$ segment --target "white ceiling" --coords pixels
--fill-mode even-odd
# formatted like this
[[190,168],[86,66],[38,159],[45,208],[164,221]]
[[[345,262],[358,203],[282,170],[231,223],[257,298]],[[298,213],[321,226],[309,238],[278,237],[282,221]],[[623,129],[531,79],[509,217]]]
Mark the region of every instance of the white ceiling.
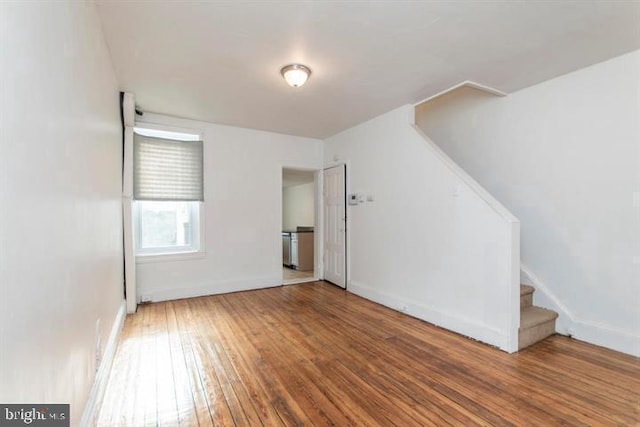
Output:
[[[141,110],[218,123],[303,136],[324,138],[401,105],[419,101],[465,80],[471,80],[509,93],[562,74],[640,48],[640,2],[636,1],[499,1],[294,1],[97,1],[121,89],[134,93]],[[297,89],[289,88],[279,74],[280,67],[295,61],[309,66],[314,72],[306,85]]]

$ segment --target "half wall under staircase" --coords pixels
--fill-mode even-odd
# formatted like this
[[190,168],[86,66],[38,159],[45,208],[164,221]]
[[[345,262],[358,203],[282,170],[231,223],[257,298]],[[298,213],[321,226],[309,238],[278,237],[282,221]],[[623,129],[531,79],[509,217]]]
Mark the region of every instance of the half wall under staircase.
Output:
[[[517,340],[517,350],[521,350],[543,340],[548,337],[556,333],[556,320],[559,315],[555,311],[533,305],[533,294],[536,289],[532,286],[524,284],[520,284],[520,297],[519,316]],[[426,135],[422,132],[420,128],[415,128],[430,148],[435,150],[444,162],[455,168],[458,175],[465,179],[470,189],[474,190],[478,196],[482,197],[488,204],[492,205],[496,212],[502,214],[507,219],[509,215],[507,210],[482,187],[455,164],[455,162],[436,146],[434,142]]]
[[[534,287],[524,284],[520,284],[520,302],[517,350],[521,350],[543,340],[556,332],[556,320],[559,314],[554,311],[533,305],[533,299]],[[420,134],[430,145],[435,143],[425,134],[423,129],[418,124],[418,115],[423,115],[422,106],[439,97],[455,95],[459,90],[466,90],[470,89],[499,97],[507,96],[507,94],[495,89],[470,81],[465,81],[439,93],[415,105],[416,116],[414,126],[420,130]],[[489,203],[493,202],[497,207],[496,212],[509,211],[503,206],[478,183],[469,176],[469,181],[472,187]],[[466,171],[462,170],[443,150],[439,155],[460,169],[458,173],[462,176],[467,175]]]

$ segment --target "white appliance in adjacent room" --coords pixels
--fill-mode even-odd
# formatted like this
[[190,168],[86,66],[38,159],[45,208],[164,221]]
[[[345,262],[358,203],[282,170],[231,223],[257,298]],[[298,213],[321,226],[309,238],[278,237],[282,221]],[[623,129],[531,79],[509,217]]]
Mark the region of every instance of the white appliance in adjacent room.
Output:
[[282,231],[282,239],[283,261],[283,265],[287,267],[292,267],[291,256],[291,232],[286,232]]
[[313,227],[303,227],[299,226],[295,232],[289,231],[282,231],[283,253],[283,265],[297,270],[306,271],[313,271],[314,267],[314,238]]

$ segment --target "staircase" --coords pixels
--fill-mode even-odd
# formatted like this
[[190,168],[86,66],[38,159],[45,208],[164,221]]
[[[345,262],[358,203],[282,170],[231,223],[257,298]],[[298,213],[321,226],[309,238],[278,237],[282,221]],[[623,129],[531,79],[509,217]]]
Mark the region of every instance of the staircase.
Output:
[[527,285],[520,285],[520,326],[518,336],[518,349],[521,350],[542,340],[555,333],[555,321],[558,315],[555,311],[533,306],[533,293],[535,289],[531,286]]

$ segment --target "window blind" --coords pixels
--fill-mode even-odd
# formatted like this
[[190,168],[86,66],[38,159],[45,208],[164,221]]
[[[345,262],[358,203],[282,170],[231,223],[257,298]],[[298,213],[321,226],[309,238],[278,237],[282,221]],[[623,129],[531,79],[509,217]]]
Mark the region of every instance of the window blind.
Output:
[[181,141],[140,135],[136,133],[134,137],[134,200],[176,201],[203,201],[203,141]]

